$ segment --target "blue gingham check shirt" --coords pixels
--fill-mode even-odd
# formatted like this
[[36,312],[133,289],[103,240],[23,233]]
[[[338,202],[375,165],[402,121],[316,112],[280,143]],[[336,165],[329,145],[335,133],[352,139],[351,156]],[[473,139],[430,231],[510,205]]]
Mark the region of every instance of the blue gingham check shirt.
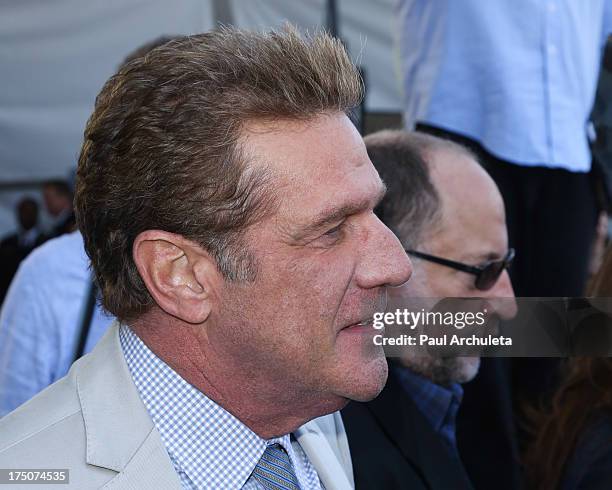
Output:
[[463,388],[457,383],[453,383],[447,387],[443,387],[420,375],[404,367],[396,365],[390,365],[402,387],[409,395],[432,426],[435,432],[439,434],[452,450],[457,453],[455,429],[456,416],[463,396]]
[[318,490],[322,488],[316,471],[297,442],[289,434],[270,440],[262,439],[231,414],[188,383],[152,352],[128,326],[122,325],[119,332],[122,349],[131,374],[141,398],[159,433],[184,489],[238,489],[251,490],[264,488],[251,475],[268,445],[280,444],[288,454],[300,486],[304,490]]

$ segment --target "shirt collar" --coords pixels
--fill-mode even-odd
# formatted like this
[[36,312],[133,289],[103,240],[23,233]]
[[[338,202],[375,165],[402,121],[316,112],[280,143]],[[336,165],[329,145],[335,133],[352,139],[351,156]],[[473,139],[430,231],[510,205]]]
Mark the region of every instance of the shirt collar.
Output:
[[454,382],[448,386],[442,386],[437,384],[425,377],[405,367],[393,364],[391,367],[398,379],[401,386],[410,396],[419,409],[430,423],[436,432],[441,433],[446,426],[450,424],[454,433],[455,417],[463,396],[463,390],[460,384]]
[[[143,402],[159,432],[169,454],[178,471],[183,471],[198,488],[242,488],[260,459],[268,445],[278,443],[286,450],[293,465],[297,469],[296,460],[289,434],[270,440],[263,439],[253,432],[234,416],[191,385],[153,353],[129,327],[122,325],[120,329],[120,339],[125,358]],[[296,472],[299,481],[301,475]]]

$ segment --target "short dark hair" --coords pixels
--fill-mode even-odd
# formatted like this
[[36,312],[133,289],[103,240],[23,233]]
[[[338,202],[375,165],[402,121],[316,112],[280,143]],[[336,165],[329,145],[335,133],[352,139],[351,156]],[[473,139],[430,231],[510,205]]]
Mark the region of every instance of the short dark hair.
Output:
[[441,215],[441,199],[431,179],[428,161],[434,151],[445,149],[461,153],[475,159],[471,152],[462,146],[451,141],[416,131],[412,132],[400,130],[383,130],[364,137],[369,157],[387,186],[387,193],[375,211],[381,220],[398,235],[406,248],[417,248],[427,231],[436,225]]
[[198,243],[214,257],[220,271],[227,280],[248,280],[254,277],[253,261],[241,240],[244,231],[270,210],[274,199],[268,173],[251,165],[241,146],[243,129],[250,121],[307,120],[326,113],[350,111],[361,101],[362,79],[340,42],[325,34],[303,37],[292,27],[281,31],[258,33],[229,28],[173,40],[130,62],[106,83],[96,101],[95,109],[87,124],[77,175],[76,211],[78,223],[102,293],[104,307],[121,320],[133,319],[149,309],[153,301],[137,271],[132,255],[133,242],[138,234],[148,229],[159,229],[179,234]]
[[34,198],[29,196],[25,196],[18,201],[16,208],[18,210],[25,209],[38,211],[39,207],[38,203]]

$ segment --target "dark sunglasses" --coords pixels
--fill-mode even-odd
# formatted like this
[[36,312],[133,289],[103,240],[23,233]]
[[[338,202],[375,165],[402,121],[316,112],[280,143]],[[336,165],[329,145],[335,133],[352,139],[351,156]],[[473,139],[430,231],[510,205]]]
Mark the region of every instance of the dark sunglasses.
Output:
[[484,291],[492,288],[495,284],[503,272],[510,267],[515,255],[515,250],[510,248],[503,259],[489,262],[481,266],[474,266],[435,256],[414,250],[406,250],[407,253],[415,257],[471,274],[476,275],[475,287],[480,290]]

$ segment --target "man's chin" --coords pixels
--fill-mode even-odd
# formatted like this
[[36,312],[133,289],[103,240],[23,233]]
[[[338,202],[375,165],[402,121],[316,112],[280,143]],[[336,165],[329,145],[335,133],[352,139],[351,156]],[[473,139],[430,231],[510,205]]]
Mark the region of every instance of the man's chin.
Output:
[[429,379],[435,383],[444,386],[453,383],[458,383],[462,384],[471,381],[478,373],[480,365],[480,358],[475,356],[465,357],[433,358],[429,356],[422,356],[424,357],[405,358],[401,361],[404,366]]
[[371,400],[378,396],[383,389],[386,383],[388,375],[388,365],[385,357],[382,356],[367,363],[360,368],[354,370],[346,377],[351,381],[347,388],[345,397],[351,400],[361,402],[366,402]]

